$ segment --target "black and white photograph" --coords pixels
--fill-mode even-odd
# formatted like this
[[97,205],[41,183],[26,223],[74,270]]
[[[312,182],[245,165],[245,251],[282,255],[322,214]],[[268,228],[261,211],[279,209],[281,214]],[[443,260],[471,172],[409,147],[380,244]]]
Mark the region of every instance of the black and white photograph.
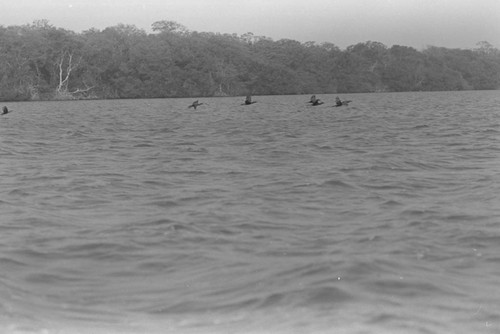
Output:
[[0,33],[0,334],[500,334],[500,0],[1,0]]

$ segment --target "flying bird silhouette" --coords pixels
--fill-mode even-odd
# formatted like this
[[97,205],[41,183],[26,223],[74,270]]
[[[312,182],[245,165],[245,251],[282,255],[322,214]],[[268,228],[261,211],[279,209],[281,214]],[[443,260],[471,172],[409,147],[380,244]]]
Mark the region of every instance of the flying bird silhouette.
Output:
[[195,111],[197,107],[203,104],[204,103],[199,103],[199,100],[194,101],[190,106],[189,104],[188,108],[192,108],[191,107],[195,109]]
[[244,105],[249,105],[255,103],[256,103],[256,101],[252,101],[252,99],[251,95],[247,95],[245,100]]

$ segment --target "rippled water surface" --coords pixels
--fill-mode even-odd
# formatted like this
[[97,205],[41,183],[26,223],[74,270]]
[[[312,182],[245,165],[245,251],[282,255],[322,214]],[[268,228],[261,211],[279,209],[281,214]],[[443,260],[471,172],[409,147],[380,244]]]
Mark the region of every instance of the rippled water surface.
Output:
[[357,94],[342,97],[354,101],[347,107],[333,108],[334,95],[317,96],[327,103],[316,108],[307,104],[308,96],[255,96],[256,104],[242,107],[242,98],[206,98],[197,110],[187,108],[192,99],[85,101],[6,104],[15,111],[0,118],[0,333],[309,333],[500,333],[500,93],[477,92]]

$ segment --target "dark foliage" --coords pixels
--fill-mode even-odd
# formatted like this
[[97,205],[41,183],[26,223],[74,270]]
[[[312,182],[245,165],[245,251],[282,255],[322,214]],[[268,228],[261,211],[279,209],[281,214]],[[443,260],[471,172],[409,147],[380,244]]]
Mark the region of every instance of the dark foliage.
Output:
[[41,20],[29,25],[0,27],[0,100],[82,99],[87,98],[139,98],[205,96],[227,96],[253,94],[294,94],[399,91],[466,90],[500,89],[500,51],[486,42],[479,42],[477,48],[471,50],[429,47],[422,52],[410,47],[395,45],[389,48],[380,43],[371,41],[350,46],[343,51],[331,43],[300,42],[285,39],[277,41],[250,33],[242,35],[192,32],[180,24],[172,21],[159,21],[152,24],[154,33],[148,34],[132,25],[118,25],[101,30],[91,29],[79,34],[50,25],[47,21]]

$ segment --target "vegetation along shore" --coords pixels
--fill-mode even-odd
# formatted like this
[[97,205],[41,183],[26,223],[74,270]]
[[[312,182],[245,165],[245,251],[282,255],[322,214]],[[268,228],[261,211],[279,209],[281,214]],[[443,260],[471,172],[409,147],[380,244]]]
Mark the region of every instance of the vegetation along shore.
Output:
[[430,45],[422,50],[400,45],[387,46],[381,43],[372,41],[355,44],[343,49],[331,43],[301,42],[288,39],[275,40],[250,33],[241,35],[191,31],[175,21],[159,21],[152,24],[152,34],[131,25],[120,24],[100,30],[91,29],[78,33],[53,26],[47,20],[40,20],[28,25],[0,27],[0,101],[88,99],[232,96],[251,94],[255,95],[408,91],[487,90],[500,89],[500,51],[488,42],[479,42],[474,49],[452,49]]

